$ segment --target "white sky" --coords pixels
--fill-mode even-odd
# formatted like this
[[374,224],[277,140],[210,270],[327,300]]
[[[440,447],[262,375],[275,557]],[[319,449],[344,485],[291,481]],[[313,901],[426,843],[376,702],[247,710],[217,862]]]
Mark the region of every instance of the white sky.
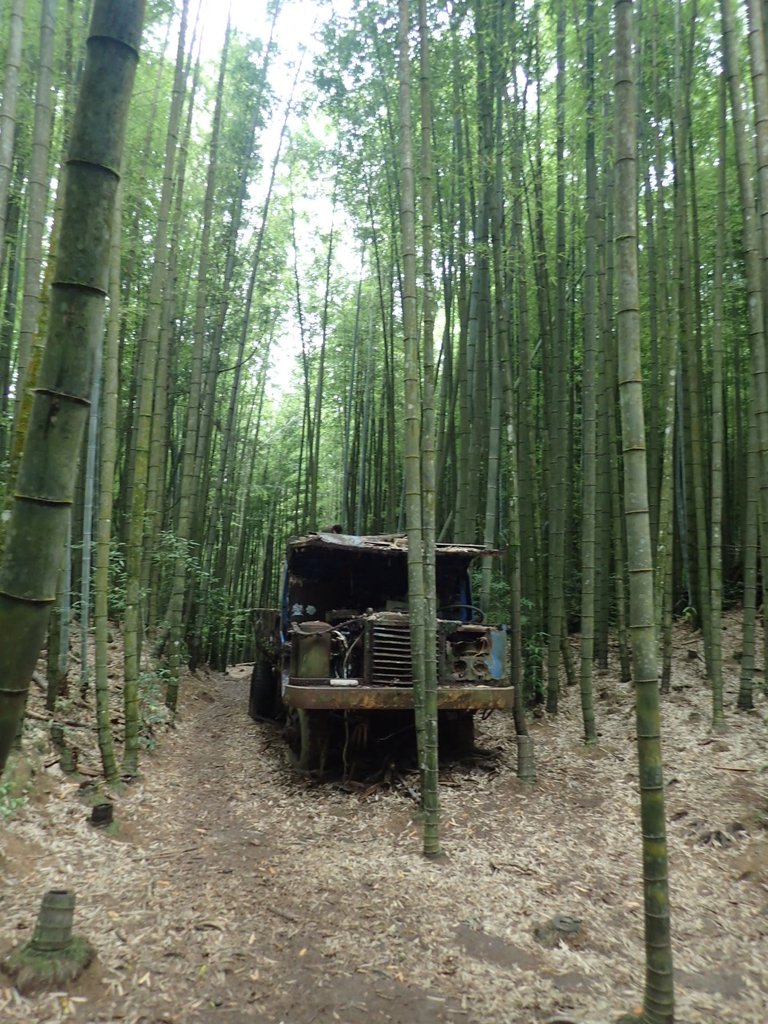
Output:
[[[274,31],[276,51],[270,63],[269,80],[276,97],[271,121],[265,128],[260,140],[264,171],[263,186],[265,190],[278,143],[285,107],[293,85],[297,66],[304,50],[302,69],[294,96],[294,104],[301,98],[304,82],[319,44],[314,37],[333,10],[349,10],[349,0],[334,0],[333,4],[322,5],[311,0],[283,0]],[[233,24],[241,31],[261,39],[265,44],[268,38],[271,20],[264,0],[208,0],[201,0],[204,22],[203,59],[216,60],[221,50],[230,6]],[[330,202],[326,201],[313,211],[319,232],[330,228]],[[296,195],[297,209],[306,209],[306,203],[320,197]],[[309,126],[323,138],[323,124],[319,117]]]
[[[233,24],[243,32],[266,41],[269,31],[270,20],[265,0],[231,0],[230,4],[225,0],[201,0],[205,28],[204,49],[213,55],[219,52],[223,41],[228,11],[230,5]],[[313,33],[330,13],[329,8],[324,9],[312,0],[283,0],[282,8],[277,21],[275,36],[282,60],[295,60],[302,47],[314,48]],[[340,9],[337,1],[332,7]]]
[[[307,51],[303,59],[302,76],[310,69],[313,53],[320,47],[314,36],[333,11],[349,11],[349,0],[333,0],[333,4],[322,5],[311,0],[283,0],[274,31],[276,52],[270,64],[269,79],[277,98],[271,122],[266,126],[260,142],[264,170],[261,186],[254,189],[254,197],[266,192],[271,166],[279,140],[285,106],[294,81],[295,69],[303,50]],[[202,56],[204,60],[216,60],[221,52],[230,5],[233,26],[245,34],[268,41],[271,21],[265,0],[213,0],[202,0],[203,34]],[[323,183],[313,195],[296,195],[296,208],[312,221],[308,229],[297,223],[300,250],[308,254],[311,247],[311,239],[330,229],[332,212],[330,198]],[[288,322],[285,336],[277,340],[272,356],[274,388],[278,391],[283,390],[290,380],[292,366],[298,351],[298,327]],[[359,272],[359,258],[354,245],[336,244],[336,253],[344,271],[353,279]],[[317,118],[311,127],[322,134],[322,122]],[[302,81],[300,77],[294,101],[301,97]],[[337,233],[341,225],[338,211],[334,224]],[[301,233],[309,233],[305,245],[302,240]],[[190,5],[193,12],[197,8],[194,1]],[[301,299],[306,303],[308,296],[304,295]]]

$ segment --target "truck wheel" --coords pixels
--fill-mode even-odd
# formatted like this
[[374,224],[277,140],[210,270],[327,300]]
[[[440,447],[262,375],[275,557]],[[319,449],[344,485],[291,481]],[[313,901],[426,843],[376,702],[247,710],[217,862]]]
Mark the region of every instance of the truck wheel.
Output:
[[328,733],[326,713],[319,711],[291,708],[288,712],[286,726],[287,736],[293,762],[297,768],[303,771],[322,771],[325,767]]
[[475,749],[475,729],[474,712],[469,711],[442,712],[439,717],[439,738],[440,752],[456,758],[471,756]]
[[249,699],[249,716],[255,720],[274,719],[277,713],[277,690],[274,673],[270,661],[262,656],[258,656],[254,664],[251,679]]

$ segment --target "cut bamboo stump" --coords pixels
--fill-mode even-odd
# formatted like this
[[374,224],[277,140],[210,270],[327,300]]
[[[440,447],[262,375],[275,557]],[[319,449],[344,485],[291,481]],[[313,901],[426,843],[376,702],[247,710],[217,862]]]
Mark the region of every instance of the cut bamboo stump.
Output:
[[110,802],[103,802],[94,805],[91,812],[90,821],[91,825],[98,828],[104,828],[109,826],[113,821],[113,804]]
[[58,987],[75,979],[90,963],[94,954],[92,946],[84,938],[72,935],[75,894],[68,890],[50,890],[43,898],[32,939],[24,945],[16,948],[4,962],[4,969],[13,980],[18,990],[24,993],[51,987]]

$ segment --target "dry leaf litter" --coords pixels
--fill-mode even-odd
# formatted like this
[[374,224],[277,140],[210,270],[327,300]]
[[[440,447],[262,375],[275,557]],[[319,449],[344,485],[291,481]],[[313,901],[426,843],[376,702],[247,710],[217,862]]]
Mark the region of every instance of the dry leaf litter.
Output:
[[[248,666],[184,679],[181,713],[173,730],[160,728],[156,748],[143,759],[141,779],[114,796],[116,832],[92,829],[83,795],[98,774],[98,754],[89,716],[74,700],[64,715],[80,748],[80,780],[62,773],[49,743],[41,694],[35,686],[25,748],[38,766],[27,803],[0,827],[0,955],[30,938],[41,897],[50,887],[76,890],[75,931],[95,944],[98,959],[68,991],[21,997],[0,972],[1,1024],[72,1022],[142,1024],[233,1024],[379,1024],[605,1024],[641,1003],[644,955],[636,757],[631,689],[612,672],[595,673],[600,745],[583,747],[578,691],[563,687],[561,714],[533,721],[539,782],[528,788],[516,781],[513,725],[499,713],[478,724],[477,742],[494,756],[444,765],[441,774],[442,841],[446,858],[436,863],[422,859],[412,791],[416,777],[392,773],[368,786],[304,778],[293,769],[279,729],[247,718]],[[682,625],[677,632],[672,692],[662,698],[678,1024],[768,1024],[768,703],[760,691],[755,714],[735,713],[740,623],[732,616],[726,627],[726,736],[709,732],[711,693],[705,685],[699,639]],[[559,913],[582,922],[578,932],[543,944],[540,930]]]

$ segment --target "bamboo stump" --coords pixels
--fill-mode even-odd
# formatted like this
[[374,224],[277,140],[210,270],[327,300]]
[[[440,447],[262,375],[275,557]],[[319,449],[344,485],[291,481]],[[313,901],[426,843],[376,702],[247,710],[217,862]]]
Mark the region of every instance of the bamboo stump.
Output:
[[26,993],[51,987],[58,987],[75,979],[86,968],[93,958],[94,952],[89,942],[81,937],[71,935],[76,894],[67,890],[50,890],[43,898],[32,939],[24,945],[16,948],[2,965],[20,992]]

